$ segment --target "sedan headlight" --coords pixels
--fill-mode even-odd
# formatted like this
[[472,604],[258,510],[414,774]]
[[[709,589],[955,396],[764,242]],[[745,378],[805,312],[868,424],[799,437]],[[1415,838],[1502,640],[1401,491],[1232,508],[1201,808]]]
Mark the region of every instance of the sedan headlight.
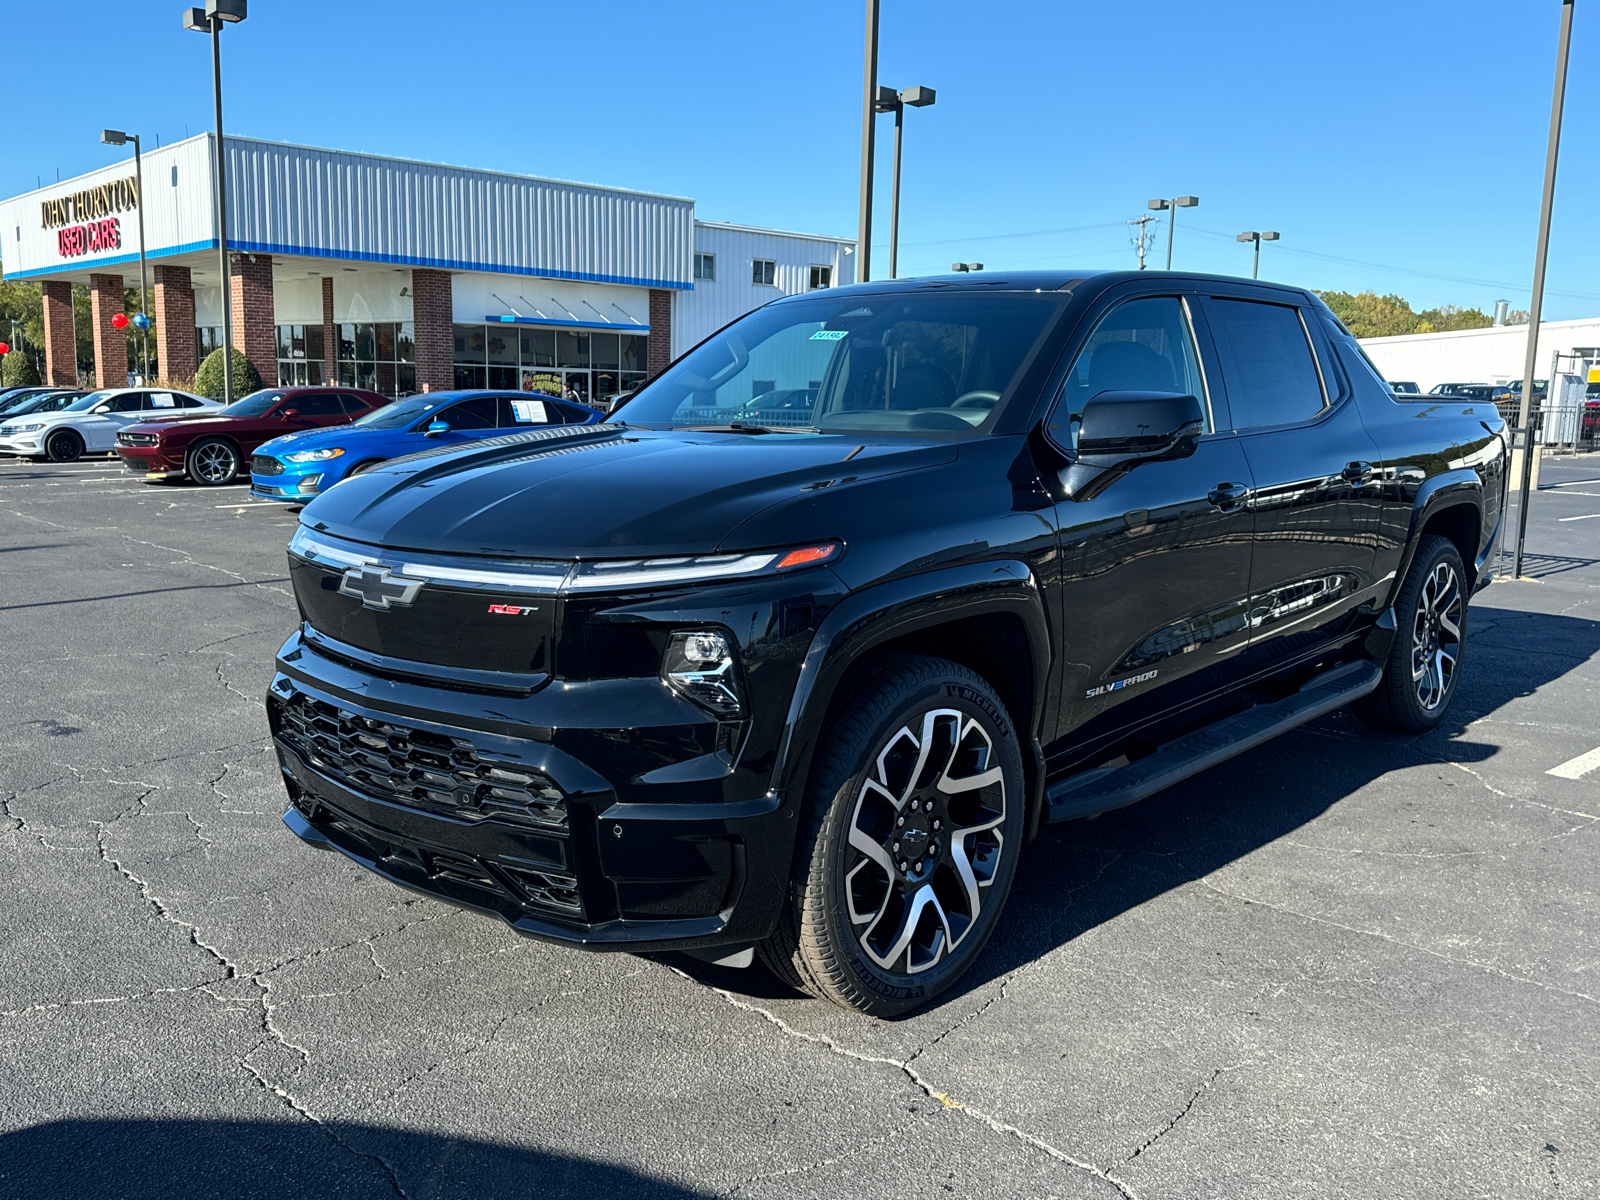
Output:
[[673,633],[662,663],[661,677],[668,687],[719,716],[729,718],[741,715],[743,703],[732,646],[726,634],[716,631],[692,631]]
[[6,435],[39,431],[45,427],[43,422],[16,425],[7,425],[0,428],[0,435]]
[[316,450],[292,453],[281,456],[283,461],[293,463],[303,463],[329,460],[341,456],[345,451],[341,448],[328,448]]

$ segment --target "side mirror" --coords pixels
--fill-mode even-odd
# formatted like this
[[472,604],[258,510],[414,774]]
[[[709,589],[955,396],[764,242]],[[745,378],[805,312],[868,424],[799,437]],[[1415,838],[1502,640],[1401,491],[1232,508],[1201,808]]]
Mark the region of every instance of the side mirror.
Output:
[[90,415],[102,415],[112,411],[111,403],[107,402],[96,406],[90,410]]
[[436,437],[450,430],[450,425],[446,422],[442,420],[434,420],[427,425],[425,432],[425,436],[431,438]]
[[1099,393],[1084,405],[1076,444],[1081,458],[1091,459],[1108,466],[1115,463],[1162,457],[1180,449],[1204,431],[1204,414],[1199,399],[1192,395],[1149,391],[1111,391]]

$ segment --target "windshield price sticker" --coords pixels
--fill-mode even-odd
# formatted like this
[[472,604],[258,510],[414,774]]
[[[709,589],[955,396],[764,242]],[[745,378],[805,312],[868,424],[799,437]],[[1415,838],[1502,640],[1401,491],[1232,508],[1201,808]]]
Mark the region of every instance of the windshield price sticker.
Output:
[[832,330],[822,329],[815,332],[811,335],[809,340],[834,341],[840,340],[846,337],[848,331],[842,330]]

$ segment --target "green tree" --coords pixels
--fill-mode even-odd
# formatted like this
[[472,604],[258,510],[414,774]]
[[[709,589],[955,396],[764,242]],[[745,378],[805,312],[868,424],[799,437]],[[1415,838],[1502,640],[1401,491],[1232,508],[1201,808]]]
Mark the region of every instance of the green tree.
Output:
[[20,348],[32,364],[36,373],[42,373],[44,365],[44,342],[41,289],[37,283],[11,280],[0,282],[0,339],[12,345],[13,350]]
[[3,364],[0,368],[0,385],[12,387],[38,386],[41,381],[38,371],[23,350],[13,349],[4,356]]
[[[1422,322],[1430,327],[1431,331],[1447,331],[1490,327],[1494,324],[1492,317],[1476,309],[1463,309],[1453,305],[1445,305],[1437,308],[1425,310],[1418,314]],[[1418,332],[1430,331],[1419,329]]]
[[[195,375],[193,390],[199,395],[214,399],[223,399],[223,349],[219,348],[208,355]],[[231,355],[231,370],[234,399],[239,398],[261,389],[263,384],[257,369],[239,349],[233,349]]]
[[1356,338],[1392,336],[1431,331],[1420,328],[1424,318],[1412,310],[1405,298],[1395,294],[1380,296],[1369,290],[1356,294],[1334,291],[1318,293]]

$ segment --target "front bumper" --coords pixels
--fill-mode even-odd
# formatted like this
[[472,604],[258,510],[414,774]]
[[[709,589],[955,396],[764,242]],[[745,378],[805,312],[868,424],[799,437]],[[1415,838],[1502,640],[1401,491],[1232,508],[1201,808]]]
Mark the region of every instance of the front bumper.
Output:
[[304,504],[321,493],[326,472],[319,470],[314,472],[295,473],[287,471],[278,475],[266,476],[251,474],[250,494],[256,498],[292,504]]
[[39,435],[35,434],[13,436],[0,439],[0,454],[23,456],[36,456],[44,453]]
[[[751,945],[771,932],[781,907],[796,823],[790,806],[766,789],[767,775],[739,767],[737,753],[693,753],[716,743],[715,722],[696,715],[652,679],[548,686],[530,695],[492,697],[376,674],[297,634],[283,646],[268,697],[269,720],[291,805],[284,822],[305,842],[341,853],[400,886],[502,919],[520,934],[593,949],[651,950]],[[646,771],[623,745],[644,740],[673,748],[679,763]],[[614,728],[621,713],[639,724]]]
[[114,448],[127,474],[150,480],[183,478],[186,474],[183,454],[169,455],[162,452],[159,446],[126,446],[119,444]]

